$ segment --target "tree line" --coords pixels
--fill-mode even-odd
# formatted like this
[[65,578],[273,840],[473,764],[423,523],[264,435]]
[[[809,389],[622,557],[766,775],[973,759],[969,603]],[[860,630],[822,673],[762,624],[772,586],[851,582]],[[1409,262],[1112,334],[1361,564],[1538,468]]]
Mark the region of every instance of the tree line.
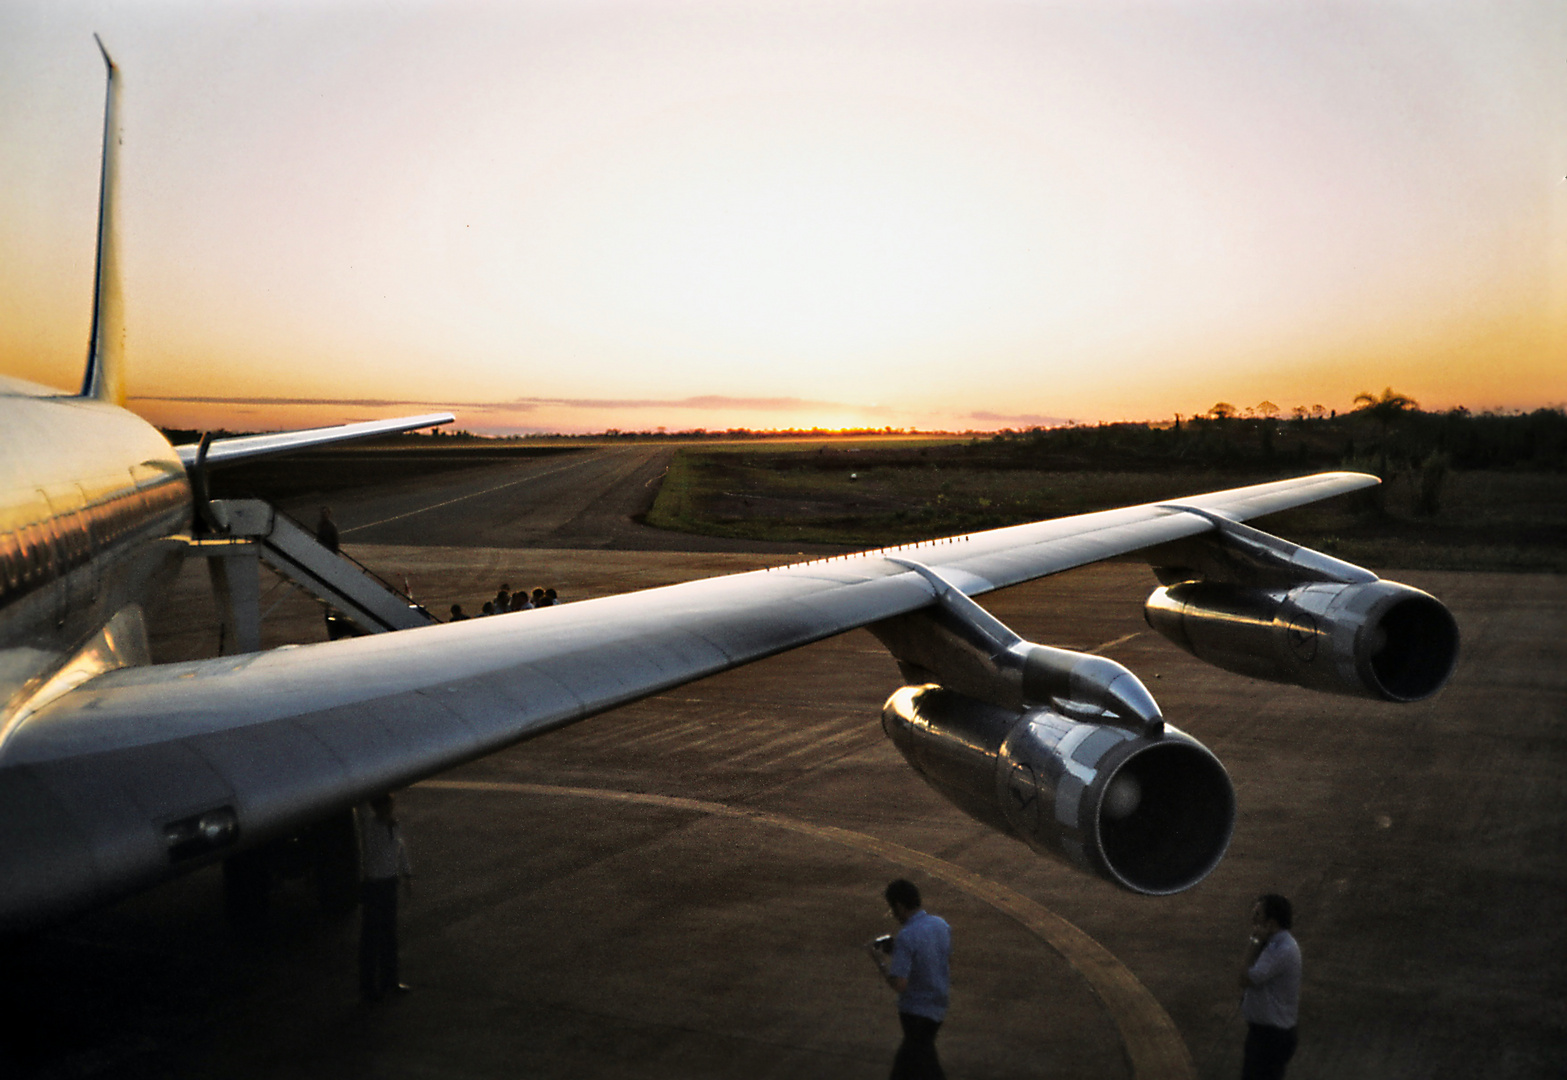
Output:
[[1295,465],[1310,468],[1354,468],[1384,476],[1406,469],[1501,469],[1567,471],[1567,413],[1560,407],[1521,412],[1424,411],[1413,398],[1387,388],[1379,394],[1357,394],[1355,409],[1341,414],[1315,406],[1296,407],[1289,416],[1269,401],[1244,411],[1222,401],[1203,414],[1175,418],[1173,423],[1132,422],[1006,431],[970,445],[995,451],[1026,467],[1081,467],[1162,468],[1174,463],[1201,467],[1249,471]]

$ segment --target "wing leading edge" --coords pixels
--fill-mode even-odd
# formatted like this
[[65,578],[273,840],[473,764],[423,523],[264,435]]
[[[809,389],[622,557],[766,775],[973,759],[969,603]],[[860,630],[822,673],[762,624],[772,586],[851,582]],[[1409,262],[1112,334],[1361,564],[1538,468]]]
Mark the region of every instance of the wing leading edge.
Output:
[[5,744],[0,764],[0,929],[38,922],[40,914],[89,906],[173,875],[169,825],[218,811],[233,816],[241,845],[287,834],[316,817],[543,732],[717,672],[925,606],[935,598],[930,582],[899,560],[920,562],[972,595],[1212,530],[1215,517],[1240,521],[1370,486],[1374,477],[1336,472],[1182,499],[1180,505],[1150,504],[706,580],[494,618],[213,660],[121,670],[90,681],[29,718]]
[[211,443],[204,458],[200,457],[200,444],[185,444],[174,448],[188,469],[200,460],[206,465],[220,465],[265,455],[282,453],[381,435],[400,433],[455,422],[454,414],[447,412],[376,421],[372,421],[250,436],[239,436],[215,440]]

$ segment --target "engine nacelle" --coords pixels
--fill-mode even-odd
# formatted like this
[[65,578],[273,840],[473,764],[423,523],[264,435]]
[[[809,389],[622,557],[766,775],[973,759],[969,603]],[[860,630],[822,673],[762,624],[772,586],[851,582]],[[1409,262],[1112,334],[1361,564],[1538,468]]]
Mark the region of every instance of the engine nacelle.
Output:
[[1229,844],[1235,817],[1234,794],[1227,773],[1217,758],[1197,741],[1167,725],[1154,736],[1123,727],[1072,720],[1050,708],[1016,710],[988,704],[933,684],[902,687],[883,707],[883,729],[913,767],[937,791],[981,822],[1020,838],[1040,852],[1059,858],[1134,892],[1156,895],[1178,892],[1197,884],[1219,863]]
[[1400,702],[1419,701],[1437,692],[1452,673],[1458,651],[1458,629],[1447,607],[1427,593],[1393,582],[1379,580],[1357,583],[1309,583],[1290,588],[1270,589],[1195,580],[1155,590],[1144,606],[1148,624],[1183,649],[1213,665],[1245,675],[1326,691]]

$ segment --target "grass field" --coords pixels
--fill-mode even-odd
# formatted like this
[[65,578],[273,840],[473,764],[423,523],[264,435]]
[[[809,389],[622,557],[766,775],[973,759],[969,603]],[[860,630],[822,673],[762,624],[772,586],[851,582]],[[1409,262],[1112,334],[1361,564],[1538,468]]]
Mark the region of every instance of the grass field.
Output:
[[[1260,527],[1371,568],[1567,572],[1567,471],[1516,464],[1505,468],[1452,468],[1442,473],[1434,510],[1419,505],[1423,470],[1407,463],[1389,468],[1364,451],[1345,462],[1334,457],[1337,436],[1319,434],[1309,454],[1282,435],[1272,453],[1245,455],[1210,431],[1198,433],[1192,443],[1217,445],[1202,461],[1172,445],[1171,432],[1135,432],[1144,444],[1128,448],[1100,429],[1080,429],[1040,446],[947,436],[913,437],[657,440],[674,453],[646,524],[673,531],[744,539],[874,547],[1166,499],[1338,468],[1386,471],[1383,487],[1261,521]],[[278,500],[507,463],[637,441],[563,439],[520,442],[427,440],[391,445],[332,448],[216,471],[211,479],[214,497],[257,495]]]
[[[1194,469],[1031,469],[973,459],[951,443],[854,448],[803,445],[792,447],[734,445],[684,449],[676,454],[647,522],[653,526],[701,534],[758,539],[876,546],[1195,494],[1319,470],[1294,468],[1230,470]],[[1396,473],[1379,489],[1282,515],[1261,524],[1290,538],[1372,567],[1567,572],[1567,475],[1551,472],[1475,470],[1447,473],[1436,513],[1417,513],[1417,475]]]

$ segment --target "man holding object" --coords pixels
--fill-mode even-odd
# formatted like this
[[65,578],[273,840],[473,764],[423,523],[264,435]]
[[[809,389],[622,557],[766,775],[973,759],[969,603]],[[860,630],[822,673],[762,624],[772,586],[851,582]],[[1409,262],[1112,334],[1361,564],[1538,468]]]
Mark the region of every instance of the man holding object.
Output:
[[885,900],[902,929],[890,943],[890,957],[881,938],[866,947],[888,985],[898,993],[899,1018],[904,1035],[892,1067],[891,1080],[946,1080],[935,1049],[935,1039],[948,1006],[950,929],[943,919],[923,911],[918,887],[905,879],[891,881],[885,891]]
[[1242,1013],[1248,1025],[1242,1080],[1281,1080],[1298,1043],[1296,1030],[1302,969],[1300,949],[1292,935],[1292,906],[1284,896],[1269,893],[1256,899],[1252,913],[1253,932],[1243,956],[1238,981],[1243,990]]

